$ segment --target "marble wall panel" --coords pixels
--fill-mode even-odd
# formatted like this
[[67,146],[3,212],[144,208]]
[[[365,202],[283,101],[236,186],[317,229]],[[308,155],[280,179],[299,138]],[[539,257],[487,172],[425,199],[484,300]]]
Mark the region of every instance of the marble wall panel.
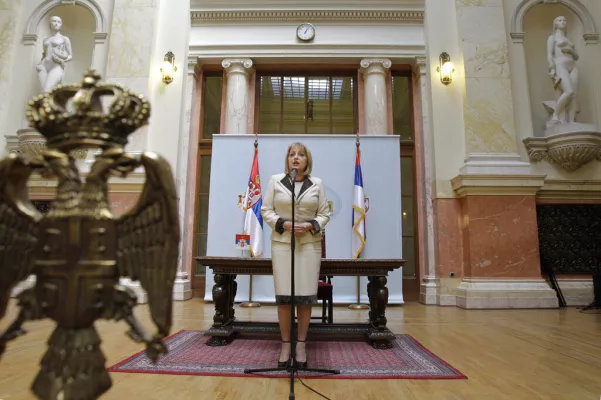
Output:
[[[155,35],[156,23],[156,14],[157,0],[115,0],[110,36],[110,40],[106,73],[106,81],[121,83],[136,93],[149,97],[149,86],[150,68],[152,64],[152,48]],[[140,150],[147,147],[148,125],[130,135],[127,150]]]
[[12,59],[17,32],[18,11],[21,5],[21,0],[0,0],[0,117],[9,100],[7,97],[10,78],[10,68],[12,64]]
[[112,211],[115,216],[120,216],[132,209],[138,201],[140,193],[134,192],[110,192],[109,190],[108,197],[109,203]]
[[508,58],[507,37],[501,0],[456,0],[457,20],[462,48],[466,82],[466,96],[464,110],[466,137],[466,153],[517,153],[517,146],[513,110],[513,106]]
[[468,250],[464,248],[462,233],[462,219],[460,202],[456,199],[444,199],[440,198],[434,200],[435,228],[435,251],[437,276],[443,278],[450,277],[452,272],[456,278],[463,276],[463,263],[464,257],[463,252]]
[[479,78],[466,77],[466,99],[464,115],[465,116],[466,146],[468,153],[508,153],[517,152],[516,135],[513,114],[511,83],[509,79]]
[[475,77],[509,78],[508,53],[503,11],[502,7],[464,6],[457,6],[457,17],[461,35],[466,76]]
[[122,6],[118,0],[114,9],[107,69],[107,75],[112,78],[125,78],[148,77],[155,26],[155,8],[151,6],[142,6],[136,7]]
[[507,278],[529,278],[540,277],[540,263],[537,226],[535,196],[467,196],[461,199],[461,207],[464,221],[463,230],[465,259],[465,268],[464,275],[468,277]]

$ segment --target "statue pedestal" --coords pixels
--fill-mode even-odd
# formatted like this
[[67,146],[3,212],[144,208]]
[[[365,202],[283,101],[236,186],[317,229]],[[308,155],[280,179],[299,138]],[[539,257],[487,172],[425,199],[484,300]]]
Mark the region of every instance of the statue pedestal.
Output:
[[25,128],[17,130],[17,136],[20,150],[23,154],[32,159],[41,158],[41,154],[46,148],[46,139],[34,129],[30,128]]
[[532,162],[538,162],[544,160],[554,164],[558,164],[570,173],[595,159],[601,161],[601,134],[595,125],[578,123],[555,124],[549,123],[545,132],[547,136],[543,137],[530,137],[522,140],[528,152],[529,157]]
[[546,129],[544,133],[545,137],[548,137],[560,134],[575,133],[579,133],[583,134],[592,133],[594,134],[599,132],[598,128],[593,124],[588,124],[575,122],[569,123],[555,123],[552,121],[548,121],[546,124]]
[[[20,151],[31,159],[40,158],[42,153],[46,148],[46,139],[34,129],[30,128],[26,128],[17,130],[17,134]],[[77,160],[83,160],[87,157],[88,149],[78,149],[71,152],[70,155]]]

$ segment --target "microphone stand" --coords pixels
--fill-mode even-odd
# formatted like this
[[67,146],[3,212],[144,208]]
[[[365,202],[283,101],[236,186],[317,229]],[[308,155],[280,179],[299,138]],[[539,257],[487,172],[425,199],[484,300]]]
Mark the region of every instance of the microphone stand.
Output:
[[[296,361],[296,344],[298,340],[297,336],[298,334],[297,324],[295,316],[295,310],[296,306],[295,301],[295,237],[294,233],[295,223],[295,192],[294,184],[298,170],[295,168],[291,170],[292,188],[292,198],[291,202],[292,208],[292,216],[291,221],[292,225],[291,232],[291,286],[290,291],[291,295],[290,330],[290,336],[291,350],[289,359],[285,367],[253,369],[245,369],[244,373],[272,372],[275,371],[287,371],[290,375],[290,389],[289,400],[295,400],[294,385],[294,374],[299,370]],[[306,368],[302,371],[335,374],[340,374],[339,370],[318,369]]]

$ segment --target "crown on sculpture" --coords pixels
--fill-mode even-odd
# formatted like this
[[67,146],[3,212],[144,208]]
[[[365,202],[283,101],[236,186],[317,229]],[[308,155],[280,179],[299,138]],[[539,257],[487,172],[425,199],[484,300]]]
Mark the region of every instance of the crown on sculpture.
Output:
[[[101,76],[91,69],[85,75],[81,85],[58,85],[49,92],[35,97],[28,104],[26,115],[31,127],[35,129],[46,138],[48,147],[67,151],[81,147],[124,147],[130,134],[147,124],[150,114],[150,106],[143,96],[134,94],[120,84],[108,83],[99,83]],[[105,112],[102,101],[104,97],[113,97]]]

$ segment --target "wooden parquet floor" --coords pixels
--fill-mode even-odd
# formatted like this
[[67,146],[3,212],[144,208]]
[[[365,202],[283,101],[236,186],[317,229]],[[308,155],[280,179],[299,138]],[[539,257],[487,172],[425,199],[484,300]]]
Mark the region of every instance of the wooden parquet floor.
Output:
[[[601,400],[601,314],[585,314],[574,308],[554,310],[464,310],[452,307],[430,307],[414,303],[388,308],[389,326],[394,333],[410,333],[426,347],[468,376],[466,380],[305,380],[310,386],[334,400],[381,400],[396,399],[419,400],[492,399],[531,400]],[[157,399],[234,400],[288,399],[289,382],[283,379],[205,377],[112,373],[113,387],[102,399],[111,400]],[[0,400],[33,399],[29,389],[38,369],[39,362],[54,324],[48,321],[27,323],[28,334],[11,343],[0,363]],[[103,340],[103,349],[108,359],[107,366],[112,365],[137,351],[140,347],[125,335],[127,328],[124,323],[100,322],[96,325]],[[198,299],[175,303],[173,332],[183,329],[204,330],[211,326],[214,307]],[[266,306],[256,309],[237,309],[236,314],[245,319],[276,320],[275,307]],[[335,310],[335,322],[349,322],[366,320],[366,311],[353,311],[338,306]],[[321,398],[296,382],[296,400],[308,400]],[[137,315],[147,327],[151,326],[146,305],[137,307]],[[3,330],[17,313],[13,301],[9,313],[0,325]]]

